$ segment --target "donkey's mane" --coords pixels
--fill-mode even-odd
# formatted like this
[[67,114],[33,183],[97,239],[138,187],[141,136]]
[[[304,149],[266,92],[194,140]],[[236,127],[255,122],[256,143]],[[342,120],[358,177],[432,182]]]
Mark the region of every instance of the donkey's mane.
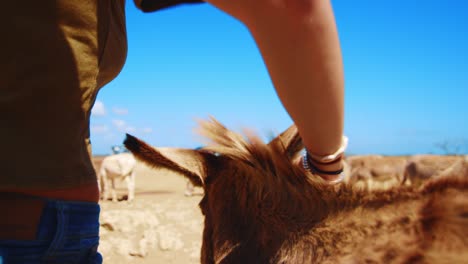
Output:
[[306,199],[317,195],[315,191],[320,190],[322,196],[332,196],[333,204],[328,204],[329,209],[336,209],[341,210],[347,207],[351,208],[357,205],[365,207],[379,207],[387,203],[415,199],[424,193],[443,191],[448,188],[468,189],[467,175],[434,181],[420,187],[420,191],[415,191],[415,188],[402,186],[386,190],[372,190],[360,189],[348,184],[342,184],[337,187],[330,186],[316,177],[305,177],[305,171],[294,163],[294,158],[303,147],[302,142],[296,128],[292,127],[277,138],[276,142],[265,143],[252,131],[244,130],[244,135],[230,130],[212,117],[208,120],[199,121],[199,133],[207,138],[211,142],[204,148],[209,150],[242,162],[258,172],[257,174],[265,176],[262,180],[266,181],[276,179],[283,184],[281,188],[294,192],[301,192],[309,190],[313,187],[312,193],[304,193],[298,197]]
[[213,118],[207,121],[199,121],[199,133],[209,140],[208,144],[204,149],[208,150],[241,162],[253,168],[263,175],[270,175],[275,177],[288,175],[289,179],[298,178],[303,178],[303,171],[293,164],[293,160],[302,148],[302,142],[298,134],[296,133],[297,129],[293,126],[286,132],[281,135],[275,140],[269,143],[265,143],[257,134],[250,130],[244,130],[242,134],[230,130]]

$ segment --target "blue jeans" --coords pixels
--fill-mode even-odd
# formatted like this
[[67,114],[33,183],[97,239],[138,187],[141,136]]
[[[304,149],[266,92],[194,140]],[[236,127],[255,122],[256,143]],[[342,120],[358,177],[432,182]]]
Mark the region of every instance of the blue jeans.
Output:
[[59,200],[46,200],[46,204],[42,212],[35,240],[0,240],[0,264],[20,263],[25,264],[48,263],[74,263],[79,264],[98,263],[102,263],[102,257],[97,251],[99,240],[99,216],[100,208],[98,204],[94,203],[61,201]]

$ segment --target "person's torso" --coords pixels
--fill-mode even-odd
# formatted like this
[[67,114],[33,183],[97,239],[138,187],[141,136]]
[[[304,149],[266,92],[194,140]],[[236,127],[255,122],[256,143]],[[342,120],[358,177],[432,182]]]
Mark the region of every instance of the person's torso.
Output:
[[0,190],[53,190],[70,188],[97,183],[90,156],[89,127],[90,112],[99,89],[115,77],[121,69],[125,60],[127,47],[124,10],[125,0],[91,0],[85,1],[69,0],[28,1],[7,1],[1,5],[5,11],[0,20],[0,53],[2,60],[0,64],[0,121],[2,125],[0,131],[0,166],[3,170],[0,174]]

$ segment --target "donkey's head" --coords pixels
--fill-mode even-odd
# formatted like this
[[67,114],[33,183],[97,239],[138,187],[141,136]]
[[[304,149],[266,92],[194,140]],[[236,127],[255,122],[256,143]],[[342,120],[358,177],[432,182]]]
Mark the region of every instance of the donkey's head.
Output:
[[210,144],[200,150],[183,149],[173,150],[170,154],[167,149],[154,148],[128,134],[124,144],[137,158],[150,166],[163,167],[181,173],[195,185],[203,187],[204,195],[200,203],[201,210],[205,217],[202,252],[202,263],[229,263],[233,260],[241,258],[248,262],[252,255],[258,261],[268,257],[287,239],[293,239],[290,235],[308,229],[322,219],[325,213],[323,192],[328,186],[319,179],[308,177],[298,162],[299,153],[303,148],[302,141],[299,136],[296,127],[292,126],[284,132],[266,144],[250,133],[245,137],[226,128],[213,119],[201,123],[201,133],[210,139]]

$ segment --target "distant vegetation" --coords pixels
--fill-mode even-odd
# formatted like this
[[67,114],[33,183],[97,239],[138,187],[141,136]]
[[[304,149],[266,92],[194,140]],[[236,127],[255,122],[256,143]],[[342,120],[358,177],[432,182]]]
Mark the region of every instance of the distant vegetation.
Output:
[[447,155],[460,155],[467,154],[468,152],[468,140],[443,140],[445,141],[438,142],[434,144],[436,148],[442,152],[442,154]]

